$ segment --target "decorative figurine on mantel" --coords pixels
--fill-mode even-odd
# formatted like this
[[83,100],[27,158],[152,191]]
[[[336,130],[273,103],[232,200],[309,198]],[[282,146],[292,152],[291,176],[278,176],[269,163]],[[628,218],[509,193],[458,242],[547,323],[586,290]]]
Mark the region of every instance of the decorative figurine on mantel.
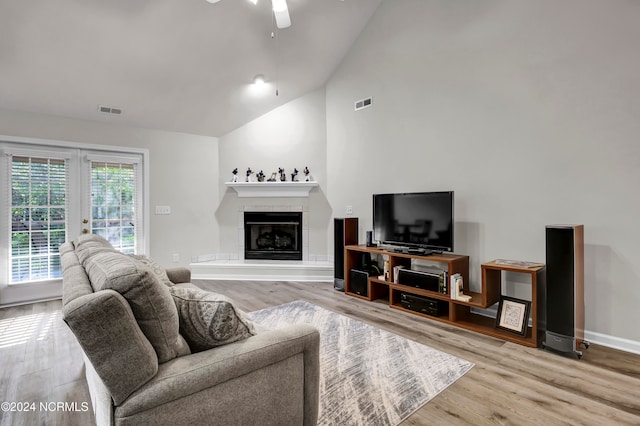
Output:
[[251,176],[253,173],[253,172],[250,167],[249,167],[246,172],[246,182],[251,182]]
[[238,178],[237,173],[238,175],[238,170],[239,169],[235,168],[234,169],[232,172],[233,176],[232,178],[232,182],[234,183],[238,182]]
[[305,167],[303,171],[303,172],[305,176],[304,182],[309,182],[311,181],[310,172],[308,168],[309,167]]
[[279,168],[280,180],[281,182],[285,182],[286,180],[286,174],[284,169],[283,168]]
[[296,167],[294,170],[292,174],[291,175],[291,181],[293,182],[297,182],[297,176],[299,172]]
[[272,172],[272,173],[269,179],[267,179],[267,182],[276,182],[277,179],[276,178],[277,175],[276,172]]
[[264,182],[265,178],[265,173],[264,175],[263,170],[259,170],[261,171],[256,175],[258,183],[259,182]]

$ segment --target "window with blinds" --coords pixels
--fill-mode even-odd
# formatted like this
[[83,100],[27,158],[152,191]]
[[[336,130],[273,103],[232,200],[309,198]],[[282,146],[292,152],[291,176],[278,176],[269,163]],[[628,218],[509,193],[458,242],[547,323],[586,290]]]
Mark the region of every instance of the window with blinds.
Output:
[[59,246],[66,240],[67,222],[67,162],[63,159],[43,158],[24,156],[11,156],[11,240],[10,263],[10,282],[16,283],[61,277]]
[[104,237],[118,250],[124,253],[131,254],[136,253],[136,211],[137,193],[136,164],[109,162],[91,161],[91,199],[91,231]]

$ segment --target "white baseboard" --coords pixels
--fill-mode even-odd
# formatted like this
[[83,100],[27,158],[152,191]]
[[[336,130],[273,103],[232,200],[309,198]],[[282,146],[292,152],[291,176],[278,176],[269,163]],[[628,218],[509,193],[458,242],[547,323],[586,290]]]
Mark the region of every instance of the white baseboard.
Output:
[[0,304],[0,309],[13,307],[27,305],[37,303],[41,303],[58,300],[62,300],[62,295],[57,297],[45,298],[41,299],[31,300],[21,301],[3,304]]
[[[585,340],[592,343],[632,353],[640,354],[640,342],[631,340],[608,335],[596,332],[585,330]],[[474,308],[472,312],[491,318],[495,318],[497,314],[497,307],[494,306],[483,310]]]
[[585,340],[592,343],[632,353],[640,354],[640,342],[599,333],[585,330]]

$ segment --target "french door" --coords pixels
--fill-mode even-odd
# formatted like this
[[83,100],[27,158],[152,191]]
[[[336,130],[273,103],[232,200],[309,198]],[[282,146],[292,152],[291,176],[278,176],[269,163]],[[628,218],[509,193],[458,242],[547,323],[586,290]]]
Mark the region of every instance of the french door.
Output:
[[140,176],[142,162],[142,158],[138,156],[109,155],[89,153],[84,154],[83,169],[85,178],[82,182],[84,187],[82,201],[82,233],[92,233],[102,235],[117,249],[124,253],[131,254],[139,253],[143,244],[143,236],[139,229],[142,222],[142,180]]
[[0,184],[0,198],[3,203],[0,228],[0,304],[54,297],[61,292],[61,269],[59,247],[64,241],[72,240],[84,233],[94,233],[104,236],[116,249],[129,254],[145,252],[144,195],[144,151],[139,153],[8,143],[0,142],[2,169],[7,171]]

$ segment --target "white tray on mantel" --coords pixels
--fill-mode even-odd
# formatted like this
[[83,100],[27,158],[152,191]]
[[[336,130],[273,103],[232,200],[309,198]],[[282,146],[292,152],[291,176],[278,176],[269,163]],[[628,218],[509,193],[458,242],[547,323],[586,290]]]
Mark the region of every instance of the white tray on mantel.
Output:
[[253,197],[308,197],[312,188],[318,186],[318,182],[314,181],[306,182],[305,181],[287,182],[275,181],[277,182],[226,182],[225,185],[234,189],[240,198]]

